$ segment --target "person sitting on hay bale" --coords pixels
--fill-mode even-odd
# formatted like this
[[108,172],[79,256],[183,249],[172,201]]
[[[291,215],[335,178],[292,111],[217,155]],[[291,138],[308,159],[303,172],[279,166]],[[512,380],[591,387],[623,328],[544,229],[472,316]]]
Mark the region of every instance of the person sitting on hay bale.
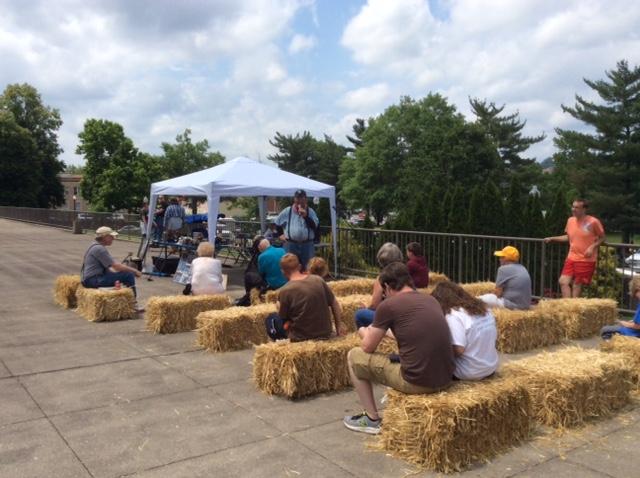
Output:
[[[384,298],[384,292],[378,277],[374,284],[371,300],[369,305],[356,311],[355,316],[356,328],[367,327],[373,322],[376,309]],[[376,257],[381,270],[393,262],[403,262],[402,252],[398,246],[389,241],[381,246],[377,253]]]
[[444,282],[437,285],[432,295],[439,303],[445,315],[451,334],[456,366],[453,379],[464,380],[479,380],[491,376],[496,372],[499,362],[498,353],[496,349],[497,332],[496,319],[483,301],[469,294],[457,284],[452,282]]
[[258,258],[258,271],[267,286],[266,290],[274,290],[278,289],[287,283],[287,281],[280,267],[280,262],[285,254],[284,248],[272,246],[269,240],[265,238],[259,242],[258,247],[260,254]]
[[512,246],[507,246],[493,254],[499,258],[500,266],[497,271],[496,281],[496,285],[494,293],[482,295],[478,298],[491,307],[503,307],[512,310],[528,310],[531,306],[531,279],[527,270],[523,265],[519,263],[520,255],[518,249]]
[[214,258],[215,249],[213,244],[209,242],[201,242],[197,249],[197,253],[198,257],[193,260],[191,264],[191,282],[185,288],[185,292],[189,292],[194,295],[200,295],[221,294],[225,292],[224,283],[222,273],[222,265],[220,260]]
[[633,320],[625,321],[619,321],[619,325],[614,325],[604,326],[601,330],[601,337],[605,340],[611,339],[614,334],[629,336],[640,338],[640,276],[636,275],[632,279],[629,285],[629,292],[631,296],[638,300],[638,305]]
[[[113,287],[117,281],[132,289],[134,296],[137,296],[135,278],[142,275],[140,271],[114,260],[106,248],[111,245],[118,234],[109,227],[104,226],[97,229],[95,233],[95,240],[89,247],[85,253],[81,270],[81,283],[86,288]],[[142,308],[137,310],[141,312]]]
[[[380,433],[381,423],[373,393],[372,382],[380,383],[407,394],[435,393],[446,388],[451,384],[455,366],[450,331],[441,307],[433,297],[416,291],[406,265],[395,261],[384,268],[378,278],[388,297],[377,307],[373,323],[369,327],[358,329],[362,339],[362,346],[351,349],[348,354],[348,363],[350,376],[364,410],[360,415],[344,417],[343,424],[353,431],[375,434]],[[389,328],[393,333],[398,344],[399,356],[374,353]]]
[[341,325],[341,308],[333,293],[324,280],[317,276],[302,273],[300,263],[296,254],[286,253],[281,261],[280,266],[288,282],[279,292],[279,311],[271,314],[264,320],[268,335],[273,340],[284,339],[288,338],[293,342],[308,340],[327,339],[331,337],[333,332],[330,318],[329,307],[334,318],[335,328],[338,335],[344,335]]
[[325,260],[321,257],[316,256],[309,260],[307,266],[307,270],[308,274],[316,275],[322,278],[326,282],[334,280],[329,271],[329,268]]
[[406,254],[408,258],[407,265],[415,287],[418,288],[427,288],[429,284],[429,269],[424,255],[422,246],[416,242],[410,242],[406,248]]

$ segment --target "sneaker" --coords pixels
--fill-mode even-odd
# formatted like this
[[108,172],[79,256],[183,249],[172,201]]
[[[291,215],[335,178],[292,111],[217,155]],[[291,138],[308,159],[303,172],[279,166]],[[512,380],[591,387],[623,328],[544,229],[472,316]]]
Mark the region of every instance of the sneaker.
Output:
[[346,427],[351,430],[358,432],[366,433],[371,434],[379,434],[381,430],[381,419],[375,420],[370,419],[367,414],[363,412],[363,413],[358,415],[352,416],[345,416],[343,422]]
[[145,308],[143,306],[136,304],[134,307],[135,312],[140,314],[145,312]]

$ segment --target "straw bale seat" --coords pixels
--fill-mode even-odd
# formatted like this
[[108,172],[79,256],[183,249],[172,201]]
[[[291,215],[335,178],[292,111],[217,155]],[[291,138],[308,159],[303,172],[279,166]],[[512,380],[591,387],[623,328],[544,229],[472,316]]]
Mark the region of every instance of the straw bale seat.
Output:
[[231,307],[220,310],[214,310],[200,313],[196,318],[198,335],[196,343],[211,352],[221,352],[244,349],[267,342],[269,338],[265,328],[265,320],[268,315],[277,311],[275,304],[262,304],[249,307]]
[[86,319],[93,322],[110,321],[114,321],[135,318],[136,314],[135,305],[135,298],[133,292],[130,288],[123,288],[119,290],[104,290],[100,289],[86,288],[79,286],[77,290],[77,312]]
[[297,398],[327,392],[336,391],[350,386],[350,381],[347,362],[347,355],[350,350],[360,344],[360,339],[355,334],[323,341],[307,341],[291,343],[287,340],[268,343],[256,347],[253,362],[253,380],[257,387],[266,394],[283,396],[289,398]]
[[161,297],[151,297],[147,303],[145,318],[146,326],[147,330],[160,334],[174,333],[194,330],[197,327],[196,318],[199,313],[210,310],[220,310],[231,306],[231,299],[225,294],[218,294],[216,295],[205,295],[185,296],[185,295]]
[[574,298],[570,299],[561,299],[545,300],[540,302],[537,307],[541,312],[553,314],[556,320],[561,322],[565,331],[565,338],[570,339],[578,339],[590,337],[599,334],[601,328],[606,325],[614,324],[618,318],[616,301],[609,299],[581,298]]
[[614,352],[623,354],[628,362],[631,366],[633,371],[632,376],[633,381],[637,389],[640,389],[640,338],[620,335],[615,335],[609,340],[601,341],[600,348],[601,350],[607,352]]
[[557,320],[550,310],[536,307],[529,310],[511,310],[504,308],[493,308],[498,333],[496,346],[499,351],[505,353],[516,353],[561,343],[565,338],[565,330],[561,321]]
[[76,291],[81,284],[80,275],[59,275],[55,281],[53,294],[55,303],[56,303],[66,309],[76,308],[77,304]]
[[552,353],[544,352],[532,357],[508,363],[503,368],[503,373],[521,377],[531,394],[535,418],[541,424],[559,428],[581,426],[587,420],[609,415],[629,402],[632,383],[632,367],[621,353],[604,353],[597,350],[588,350],[577,347],[569,347]]
[[477,461],[487,461],[499,453],[527,439],[530,435],[534,424],[531,411],[531,399],[524,382],[508,377],[498,377],[475,382],[457,382],[445,391],[436,394],[410,395],[391,389],[387,391],[388,402],[384,411],[381,433],[373,447],[419,466],[446,473],[458,471]]

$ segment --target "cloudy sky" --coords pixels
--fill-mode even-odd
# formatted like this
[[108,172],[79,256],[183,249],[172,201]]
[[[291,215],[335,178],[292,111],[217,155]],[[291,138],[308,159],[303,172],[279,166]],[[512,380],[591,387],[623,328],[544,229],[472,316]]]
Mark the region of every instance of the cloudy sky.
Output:
[[39,90],[45,103],[60,110],[64,122],[60,135],[65,163],[82,164],[82,158],[74,154],[78,135],[86,118],[101,118],[119,122],[141,150],[157,154],[161,142],[171,142],[186,128],[192,128],[194,140],[208,139],[212,148],[231,158],[242,154],[261,159],[274,152],[269,143],[276,131],[291,134],[308,130],[319,138],[325,132],[341,143],[357,117],[377,115],[404,95],[421,98],[431,91],[443,94],[465,114],[469,114],[468,97],[486,98],[527,119],[527,134],[547,133],[549,139],[529,152],[541,160],[553,152],[553,128],[580,126],[561,111],[560,104],[573,104],[575,93],[593,97],[581,78],[599,79],[621,59],[640,65],[640,4],[633,0],[91,0],[0,0],[0,89],[11,83],[29,82]]

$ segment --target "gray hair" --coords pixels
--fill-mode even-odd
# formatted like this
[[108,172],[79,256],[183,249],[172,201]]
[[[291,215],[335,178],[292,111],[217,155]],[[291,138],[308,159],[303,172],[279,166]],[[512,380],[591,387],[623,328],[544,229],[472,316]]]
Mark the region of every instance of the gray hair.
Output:
[[379,266],[383,268],[390,264],[394,262],[403,262],[403,256],[402,252],[398,246],[390,242],[386,242],[388,243],[383,244],[378,251],[376,256]]

